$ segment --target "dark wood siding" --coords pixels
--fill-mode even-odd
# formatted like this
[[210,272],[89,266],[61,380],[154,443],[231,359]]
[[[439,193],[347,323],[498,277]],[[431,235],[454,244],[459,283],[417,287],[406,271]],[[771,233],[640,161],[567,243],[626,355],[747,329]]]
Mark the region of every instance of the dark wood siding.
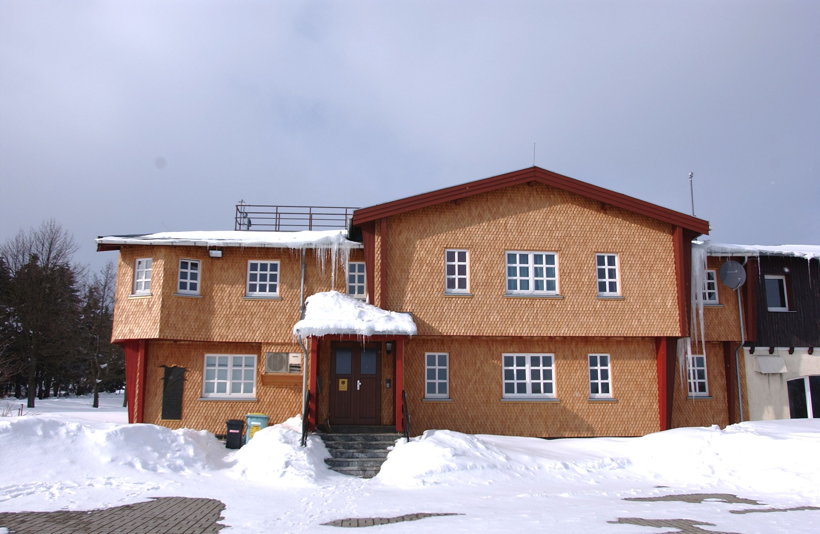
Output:
[[[757,338],[754,343],[758,346],[803,347],[820,347],[820,263],[817,259],[809,261],[799,258],[776,256],[764,256],[759,259],[759,275],[748,282],[756,284],[757,294],[756,304],[757,320]],[[778,275],[785,276],[789,303],[789,311],[769,311],[765,291],[765,275]]]

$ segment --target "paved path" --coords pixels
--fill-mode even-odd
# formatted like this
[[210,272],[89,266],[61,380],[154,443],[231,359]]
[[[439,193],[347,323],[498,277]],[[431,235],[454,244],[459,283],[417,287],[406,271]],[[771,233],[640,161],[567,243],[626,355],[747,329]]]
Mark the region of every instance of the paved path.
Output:
[[154,499],[148,502],[91,511],[28,512],[12,513],[0,513],[0,527],[6,527],[10,534],[218,534],[224,525],[218,523],[225,507],[223,503],[213,499],[171,497]]

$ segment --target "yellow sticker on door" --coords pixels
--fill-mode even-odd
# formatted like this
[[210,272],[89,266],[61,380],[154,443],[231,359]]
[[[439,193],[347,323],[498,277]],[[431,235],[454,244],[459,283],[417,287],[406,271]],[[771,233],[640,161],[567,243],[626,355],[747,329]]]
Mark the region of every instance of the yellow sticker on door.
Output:
[[348,389],[348,379],[340,378],[342,379],[338,379],[338,391],[347,391]]

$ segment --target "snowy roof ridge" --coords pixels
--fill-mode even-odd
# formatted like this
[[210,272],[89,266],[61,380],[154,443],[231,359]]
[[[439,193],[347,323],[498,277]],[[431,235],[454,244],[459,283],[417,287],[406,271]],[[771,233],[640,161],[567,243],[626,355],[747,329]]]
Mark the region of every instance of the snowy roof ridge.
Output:
[[315,293],[306,299],[305,317],[294,325],[293,334],[298,337],[320,336],[336,334],[365,336],[384,335],[415,335],[417,330],[411,314],[384,310],[361,300],[335,291]]
[[299,249],[304,248],[361,248],[363,244],[346,239],[348,235],[347,230],[337,229],[335,230],[284,232],[262,231],[198,231],[164,232],[138,235],[100,236],[96,240],[99,249],[109,250],[122,245],[153,245],[176,246],[289,248]]
[[715,243],[708,240],[694,241],[698,245],[705,246],[709,255],[732,255],[755,256],[767,255],[780,256],[789,256],[803,258],[808,260],[815,259],[820,259],[820,245],[795,244],[773,245],[752,245],[719,243]]

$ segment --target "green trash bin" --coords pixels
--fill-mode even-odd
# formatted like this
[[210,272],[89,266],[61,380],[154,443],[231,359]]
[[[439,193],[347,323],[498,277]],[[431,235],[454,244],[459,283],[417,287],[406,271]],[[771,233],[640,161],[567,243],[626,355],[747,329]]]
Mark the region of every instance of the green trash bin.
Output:
[[247,421],[245,441],[247,444],[257,431],[268,426],[269,417],[264,414],[258,413],[253,413],[249,414],[246,414],[246,421]]

